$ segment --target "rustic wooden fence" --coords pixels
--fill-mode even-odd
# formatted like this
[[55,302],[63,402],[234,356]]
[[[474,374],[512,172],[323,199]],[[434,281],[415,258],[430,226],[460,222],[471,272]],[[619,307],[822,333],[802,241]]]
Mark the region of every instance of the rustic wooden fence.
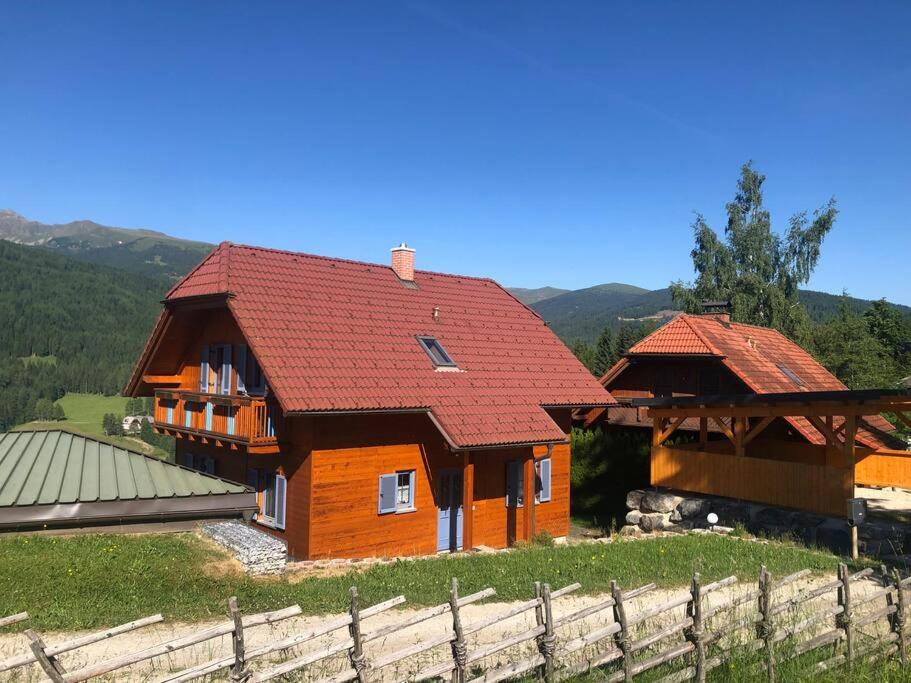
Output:
[[[708,673],[749,652],[758,677],[774,682],[784,666],[803,668],[808,672],[851,666],[873,657],[896,657],[904,666],[907,652],[907,594],[911,580],[881,569],[878,585],[870,586],[871,568],[852,574],[841,564],[836,578],[822,582],[806,580],[810,573],[804,570],[776,581],[763,566],[757,586],[737,593],[735,576],[704,585],[696,574],[688,591],[649,600],[657,588],[652,584],[624,592],[612,581],[610,593],[581,608],[567,609],[560,599],[581,588],[575,583],[554,591],[548,584],[535,584],[533,597],[521,603],[500,605],[497,612],[466,623],[462,608],[495,595],[490,588],[462,597],[455,578],[447,602],[406,615],[382,627],[370,628],[370,619],[405,602],[401,596],[362,609],[356,588],[351,588],[348,614],[327,619],[301,632],[254,647],[246,645],[250,630],[302,614],[298,606],[252,615],[242,615],[234,598],[228,599],[229,620],[196,632],[69,671],[59,657],[92,644],[163,621],[160,614],[55,644],[46,643],[39,634],[26,629],[30,650],[0,662],[0,677],[16,669],[37,664],[53,683],[74,683],[118,672],[118,678],[127,675],[125,668],[224,636],[231,636],[231,653],[178,670],[159,674],[157,681],[175,683],[214,675],[234,681],[261,682],[287,676],[330,683],[376,680],[418,681],[447,678],[456,683],[468,680],[489,683],[529,675],[547,682],[569,678],[598,668],[609,682],[630,681],[650,670],[664,683],[705,680]],[[391,651],[374,648],[376,642],[424,624],[415,642]],[[0,618],[0,627],[28,620],[27,613]],[[426,626],[432,619],[448,620],[439,636]],[[327,672],[316,666],[334,657],[338,671]],[[420,656],[434,649],[440,662],[429,663]],[[522,616],[520,626],[505,629],[504,623]],[[492,641],[477,637],[496,626]],[[155,678],[143,672],[143,681]]]

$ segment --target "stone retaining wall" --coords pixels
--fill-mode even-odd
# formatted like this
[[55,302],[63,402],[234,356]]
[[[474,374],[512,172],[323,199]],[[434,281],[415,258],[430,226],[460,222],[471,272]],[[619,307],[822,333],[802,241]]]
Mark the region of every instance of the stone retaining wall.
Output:
[[[623,535],[636,535],[658,531],[682,533],[697,528],[708,528],[707,516],[711,511],[718,515],[717,527],[730,529],[740,524],[752,534],[774,536],[791,536],[807,544],[825,547],[844,553],[850,550],[850,532],[846,520],[732,499],[659,489],[630,490],[625,501],[629,511],[626,517],[626,525],[620,530]],[[875,557],[896,557],[911,552],[911,528],[899,524],[869,523],[859,527],[859,544],[861,553]]]
[[287,547],[282,541],[250,525],[235,521],[223,521],[203,525],[202,531],[220,545],[229,550],[244,567],[245,571],[250,574],[279,574],[285,572],[287,565]]

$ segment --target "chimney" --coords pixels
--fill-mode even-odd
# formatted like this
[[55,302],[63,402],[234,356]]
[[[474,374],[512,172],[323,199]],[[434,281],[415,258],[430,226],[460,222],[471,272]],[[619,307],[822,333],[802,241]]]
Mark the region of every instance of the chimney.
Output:
[[391,267],[399,279],[405,281],[410,282],[414,282],[414,270],[415,250],[409,247],[403,242],[398,246],[391,249]]

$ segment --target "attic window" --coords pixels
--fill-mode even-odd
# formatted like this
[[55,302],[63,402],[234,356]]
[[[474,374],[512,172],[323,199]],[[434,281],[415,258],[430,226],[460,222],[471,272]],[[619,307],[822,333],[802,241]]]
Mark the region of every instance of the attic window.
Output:
[[440,367],[456,367],[456,363],[452,359],[443,347],[441,343],[435,337],[427,336],[418,336],[417,339],[421,346],[431,359],[435,366]]
[[794,383],[799,386],[806,386],[799,376],[794,373],[791,369],[784,365],[778,365],[779,370],[790,380]]

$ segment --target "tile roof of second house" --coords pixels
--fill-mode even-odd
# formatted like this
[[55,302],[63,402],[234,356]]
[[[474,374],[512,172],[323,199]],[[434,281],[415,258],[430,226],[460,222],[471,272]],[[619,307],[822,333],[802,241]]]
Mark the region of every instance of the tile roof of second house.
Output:
[[[657,330],[630,349],[630,355],[650,355],[654,354],[685,355],[695,354],[716,356],[757,394],[805,391],[837,391],[848,389],[806,350],[774,329],[732,322],[721,316],[684,314]],[[895,430],[883,417],[876,415],[863,418],[871,429],[860,428],[858,438],[872,447],[890,447],[890,443],[875,432],[889,432]],[[813,442],[822,443],[825,439],[804,417],[787,418],[797,430]]]
[[[169,299],[230,292],[229,306],[264,369],[269,383],[285,412],[427,408],[459,447],[549,441],[563,436],[540,406],[606,405],[614,401],[536,314],[491,280],[416,270],[416,288],[406,287],[388,266],[224,243],[169,293]],[[419,334],[438,338],[459,369],[436,369],[416,338]]]

